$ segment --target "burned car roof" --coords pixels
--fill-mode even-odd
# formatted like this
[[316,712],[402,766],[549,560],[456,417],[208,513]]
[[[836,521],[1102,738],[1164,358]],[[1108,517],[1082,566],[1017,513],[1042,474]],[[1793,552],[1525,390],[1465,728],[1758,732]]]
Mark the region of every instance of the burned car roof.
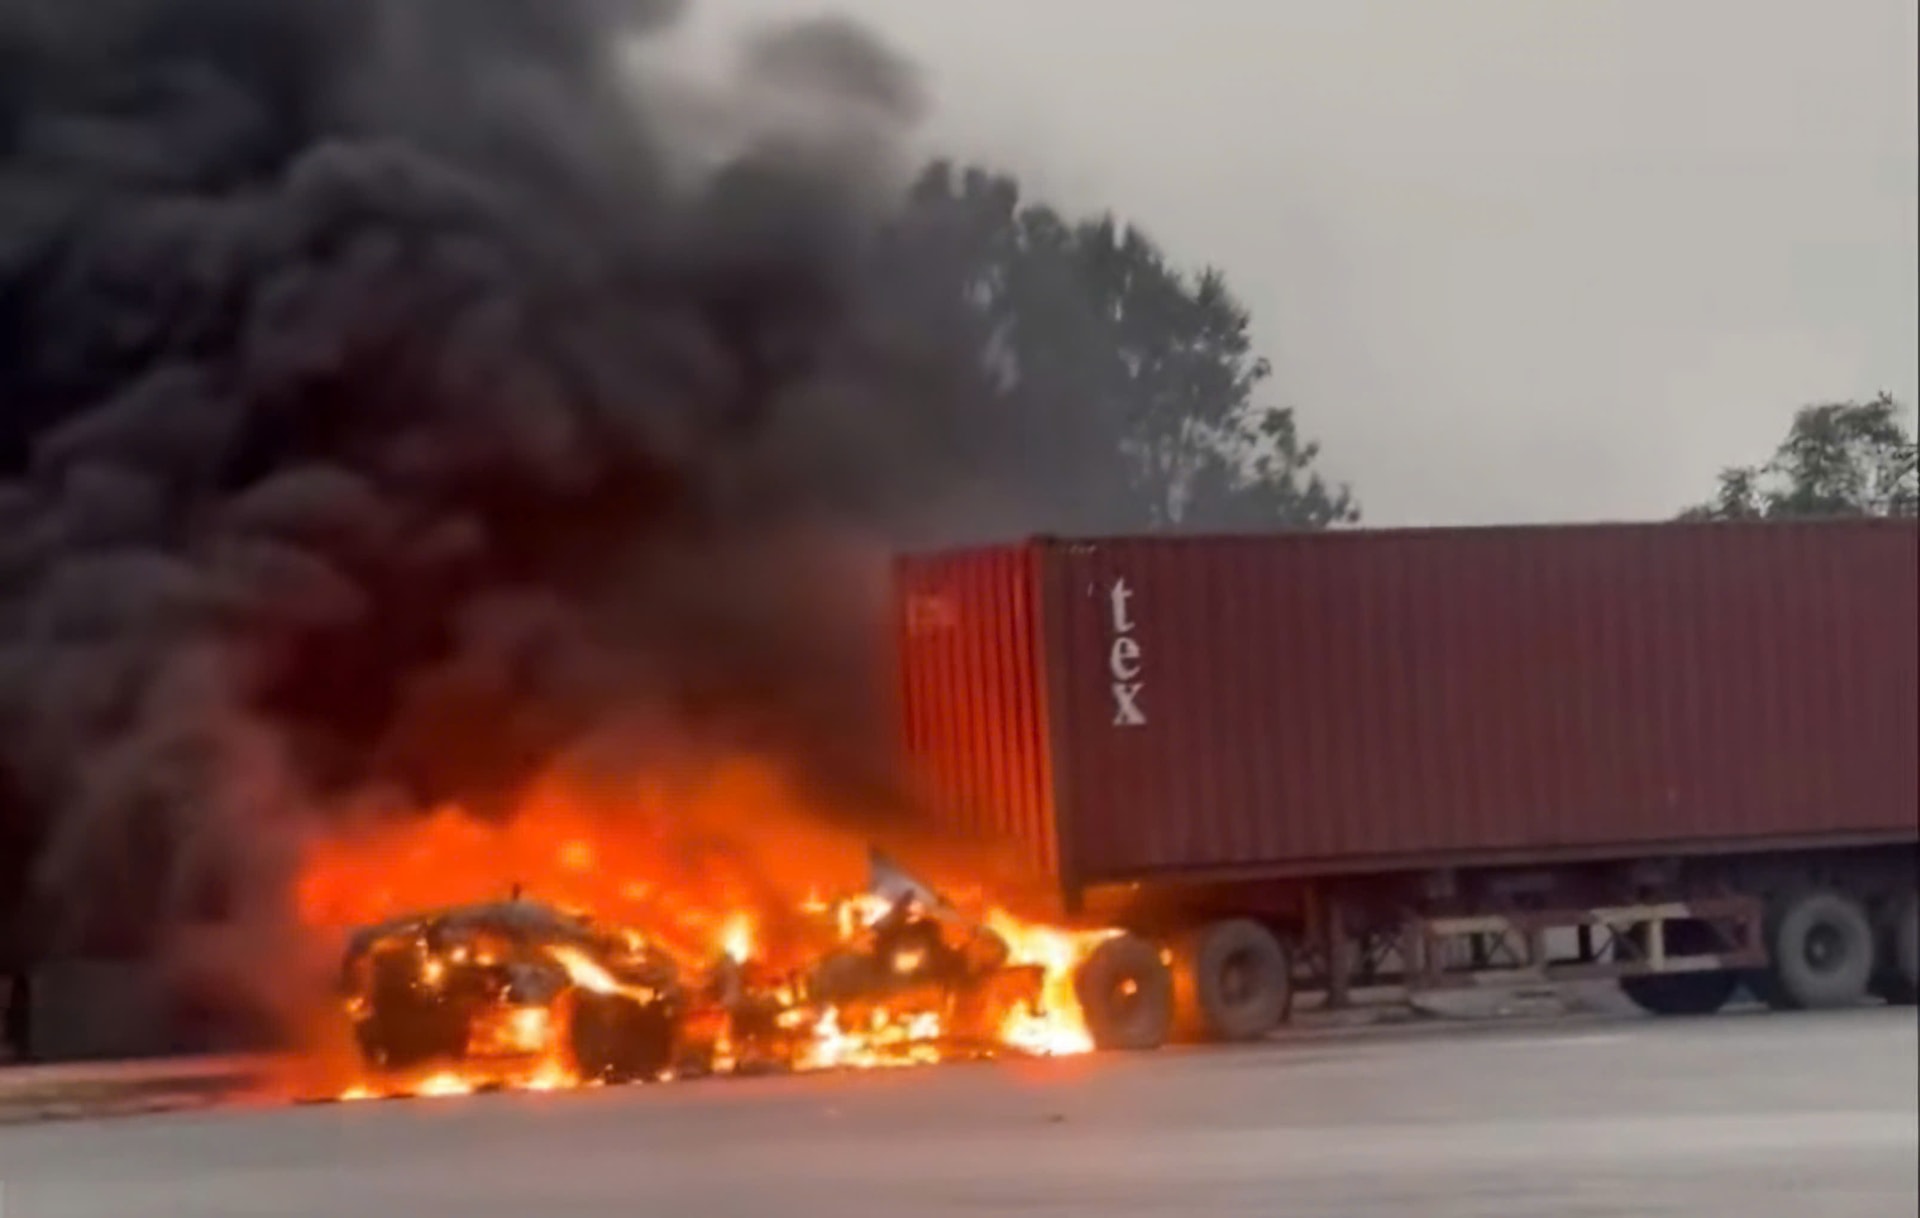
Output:
[[356,930],[349,938],[346,954],[349,959],[362,955],[383,939],[406,933],[426,933],[438,930],[482,930],[506,933],[515,937],[584,943],[592,942],[603,930],[587,916],[568,913],[544,903],[516,897],[500,901],[482,902],[413,913]]

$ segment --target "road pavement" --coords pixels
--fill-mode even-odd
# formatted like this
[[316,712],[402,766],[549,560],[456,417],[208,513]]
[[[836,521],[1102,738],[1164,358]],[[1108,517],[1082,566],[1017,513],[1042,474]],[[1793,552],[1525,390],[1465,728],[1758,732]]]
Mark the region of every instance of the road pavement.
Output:
[[1920,1027],[1911,1011],[1869,1010],[1831,1015],[1751,1015],[1695,1021],[1583,1020],[1532,1028],[1312,1037],[1274,1046],[873,1075],[721,1081],[666,1087],[192,1114],[0,1129],[5,1218],[408,1215],[416,1218],[641,1215],[657,1218],[957,1218],[964,1215],[1196,1218],[1200,1216],[1618,1218],[1907,1218],[1920,1206]]

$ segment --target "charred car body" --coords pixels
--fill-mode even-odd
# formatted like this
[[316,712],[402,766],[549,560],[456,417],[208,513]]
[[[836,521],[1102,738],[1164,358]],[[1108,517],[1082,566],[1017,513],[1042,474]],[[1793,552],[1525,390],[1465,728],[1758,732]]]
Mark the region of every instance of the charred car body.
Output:
[[638,937],[515,895],[513,899],[429,912],[367,927],[354,935],[346,951],[341,980],[358,1050],[370,1067],[398,1073],[436,1062],[533,1062],[562,1055],[582,1077],[620,1079],[647,1076],[669,1067],[687,1002],[677,966]]
[[875,854],[871,890],[861,902],[832,910],[841,930],[804,968],[783,973],[726,955],[692,969],[638,933],[521,897],[420,913],[361,929],[349,940],[339,980],[359,1053],[370,1068],[389,1075],[438,1065],[511,1067],[559,1061],[576,1080],[620,1082],[725,1070],[778,1070],[837,1064],[836,1047],[855,1039],[868,1060],[888,1052],[986,1055],[999,1046],[998,1030],[1010,1013],[1041,1011],[1045,970],[1013,963],[1007,942]]

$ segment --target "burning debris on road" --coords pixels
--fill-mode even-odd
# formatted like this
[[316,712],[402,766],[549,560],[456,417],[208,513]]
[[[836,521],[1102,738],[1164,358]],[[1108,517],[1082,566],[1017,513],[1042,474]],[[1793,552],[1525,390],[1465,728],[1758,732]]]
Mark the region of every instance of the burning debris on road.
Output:
[[[880,1067],[1012,1055],[1068,1056],[1110,1043],[1085,1018],[1083,964],[1106,953],[1115,932],[1050,925],[1038,897],[964,843],[920,834],[864,842],[834,825],[775,765],[738,758],[655,770],[648,781],[552,773],[507,818],[485,818],[455,806],[411,820],[375,819],[356,832],[331,832],[308,843],[295,893],[303,943],[326,985],[311,987],[289,1094],[362,1096],[452,1093],[491,1087],[539,1089],[699,1075]],[[908,854],[927,868],[920,876],[892,860]]]
[[875,850],[866,891],[833,902],[813,901],[796,913],[810,925],[814,951],[791,967],[781,967],[758,950],[747,914],[734,914],[709,960],[684,961],[636,927],[611,925],[513,892],[509,899],[412,914],[358,930],[349,941],[341,974],[343,1003],[365,1071],[341,1098],[460,1092],[483,1088],[541,1089],[731,1073],[899,1066],[1014,1053],[1055,1055],[1088,1051],[1094,1046],[1072,994],[1079,963],[1107,934],[1037,928],[998,910],[976,921]]

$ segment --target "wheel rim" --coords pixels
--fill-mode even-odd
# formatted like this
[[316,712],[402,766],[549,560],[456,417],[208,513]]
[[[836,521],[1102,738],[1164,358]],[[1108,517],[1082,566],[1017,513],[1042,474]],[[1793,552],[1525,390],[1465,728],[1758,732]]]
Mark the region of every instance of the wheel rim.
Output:
[[1244,1005],[1254,997],[1256,990],[1257,963],[1251,952],[1242,950],[1232,953],[1223,964],[1219,982],[1220,994],[1225,1004],[1232,1006]]
[[1802,945],[1802,958],[1809,969],[1823,976],[1832,975],[1845,965],[1848,955],[1845,936],[1839,928],[1829,923],[1821,922],[1810,928]]

